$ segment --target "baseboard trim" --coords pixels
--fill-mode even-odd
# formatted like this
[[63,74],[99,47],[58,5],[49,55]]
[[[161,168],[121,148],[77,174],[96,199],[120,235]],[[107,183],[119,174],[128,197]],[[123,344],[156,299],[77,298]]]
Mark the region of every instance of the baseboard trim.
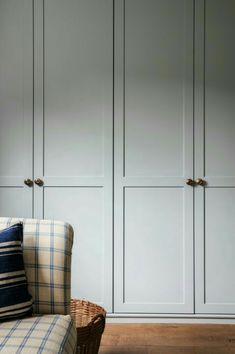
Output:
[[235,315],[207,314],[199,314],[195,315],[191,314],[170,314],[172,315],[166,314],[136,314],[108,313],[107,316],[107,323],[193,323],[200,323],[204,324],[208,323],[208,324],[212,323],[223,324],[235,324]]

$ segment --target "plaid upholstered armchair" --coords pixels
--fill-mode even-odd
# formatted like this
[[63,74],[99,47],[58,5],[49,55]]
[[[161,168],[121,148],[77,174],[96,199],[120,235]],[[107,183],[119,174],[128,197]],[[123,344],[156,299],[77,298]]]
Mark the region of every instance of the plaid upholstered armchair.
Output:
[[26,275],[28,283],[28,290],[33,299],[33,316],[21,319],[12,319],[0,323],[0,352],[7,353],[76,353],[76,329],[69,315],[70,309],[70,286],[71,252],[73,241],[73,231],[71,226],[67,223],[56,221],[29,219],[0,218],[0,231],[19,222],[23,222],[23,230],[24,234],[23,243],[23,253]]

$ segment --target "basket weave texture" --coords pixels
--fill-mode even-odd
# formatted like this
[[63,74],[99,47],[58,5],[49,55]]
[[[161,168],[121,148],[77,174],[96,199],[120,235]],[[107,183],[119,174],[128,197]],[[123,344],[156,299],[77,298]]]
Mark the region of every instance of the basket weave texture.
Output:
[[105,327],[105,323],[106,311],[102,307],[88,301],[84,300],[72,299],[70,305],[70,310],[71,316],[75,322],[77,330],[77,353],[82,354],[98,354],[101,338]]

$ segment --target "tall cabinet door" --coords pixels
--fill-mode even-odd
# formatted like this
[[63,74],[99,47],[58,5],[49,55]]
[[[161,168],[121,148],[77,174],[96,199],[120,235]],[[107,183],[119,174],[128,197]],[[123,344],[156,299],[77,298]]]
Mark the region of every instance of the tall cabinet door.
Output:
[[33,31],[32,0],[0,0],[0,215],[5,216],[28,217],[32,216],[32,187],[24,184],[24,180],[28,178],[32,178],[32,155],[33,99]]
[[234,45],[235,27],[235,4],[233,0],[198,0],[196,4],[196,78],[195,124],[196,142],[195,176],[201,178],[205,181],[204,186],[198,186],[195,190],[196,262],[196,313],[202,313],[235,314],[235,308],[235,216],[235,88],[235,49]]
[[112,206],[112,129],[113,111],[112,107],[113,93],[113,6],[111,0],[36,0],[34,9],[35,27],[35,143],[35,179],[41,179],[35,186],[35,216],[47,219],[61,219],[70,222],[75,231],[72,262],[72,296],[89,299],[104,306],[108,311],[112,310]]
[[114,188],[115,246],[115,312],[144,313],[193,313],[193,188],[185,183],[188,178],[193,178],[193,0],[117,0],[115,4],[115,117],[114,121],[115,133],[114,141],[115,163]]

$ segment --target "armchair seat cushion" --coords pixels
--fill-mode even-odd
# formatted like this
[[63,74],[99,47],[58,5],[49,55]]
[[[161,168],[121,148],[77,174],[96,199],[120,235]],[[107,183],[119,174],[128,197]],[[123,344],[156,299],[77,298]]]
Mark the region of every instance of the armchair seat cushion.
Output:
[[0,352],[12,354],[19,353],[31,353],[29,354],[50,353],[54,354],[61,353],[76,353],[76,345],[77,335],[74,323],[69,315],[44,315],[19,320],[4,322],[0,324]]

